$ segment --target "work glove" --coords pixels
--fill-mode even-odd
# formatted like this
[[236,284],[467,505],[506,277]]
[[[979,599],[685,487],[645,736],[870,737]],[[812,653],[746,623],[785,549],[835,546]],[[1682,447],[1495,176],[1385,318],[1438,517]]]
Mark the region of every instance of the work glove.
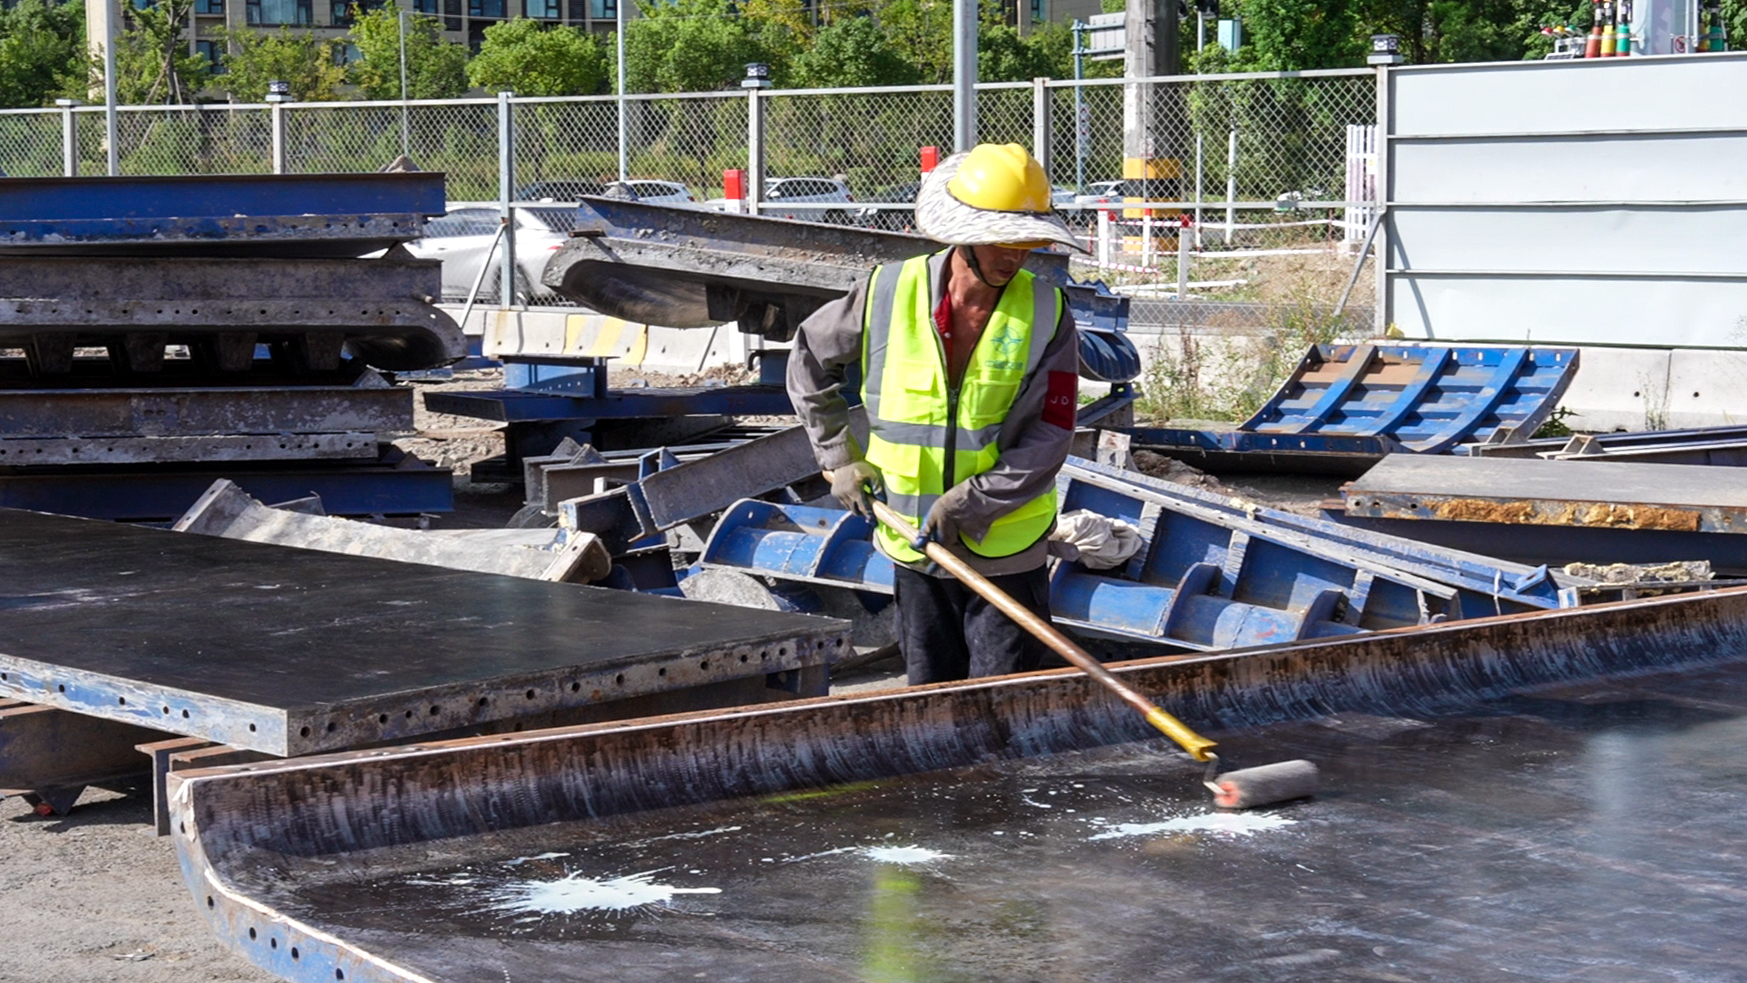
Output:
[[964,511],[970,503],[969,484],[960,484],[952,487],[939,497],[929,511],[923,522],[920,532],[923,539],[931,539],[945,545],[955,545],[959,540],[959,529]]
[[833,470],[831,474],[831,493],[842,507],[857,514],[871,517],[867,502],[872,493],[877,492],[881,486],[880,472],[865,460],[857,460]]

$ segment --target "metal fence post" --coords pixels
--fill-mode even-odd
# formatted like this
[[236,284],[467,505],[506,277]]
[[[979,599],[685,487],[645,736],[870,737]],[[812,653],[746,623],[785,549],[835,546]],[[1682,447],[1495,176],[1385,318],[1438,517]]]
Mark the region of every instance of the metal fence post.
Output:
[[1226,200],[1227,204],[1224,234],[1225,245],[1231,244],[1235,217],[1234,203],[1236,198],[1236,169],[1238,138],[1236,129],[1232,129],[1228,132]]
[[1373,223],[1376,229],[1374,247],[1376,259],[1374,269],[1375,282],[1373,328],[1375,336],[1383,336],[1392,320],[1388,271],[1390,264],[1390,244],[1388,206],[1393,194],[1390,159],[1393,124],[1390,94],[1390,65],[1380,63],[1376,67],[1375,204]]
[[79,157],[78,152],[76,123],[73,108],[78,102],[72,99],[57,99],[56,102],[62,112],[63,166],[63,175],[67,177],[77,177]]
[[1053,178],[1052,157],[1052,126],[1050,94],[1046,86],[1049,79],[1042,77],[1032,79],[1033,123],[1033,136],[1034,156],[1041,164],[1045,175]]
[[499,293],[499,308],[511,306],[515,295],[516,262],[515,257],[515,222],[514,209],[511,203],[514,199],[514,153],[512,92],[502,90],[498,95],[499,162],[499,185],[500,223],[503,233],[503,247]]
[[281,101],[274,100],[270,103],[269,110],[270,116],[272,173],[279,175],[287,174],[287,161],[283,105]]
[[763,112],[762,88],[755,85],[745,85],[748,96],[748,171],[746,185],[747,214],[758,215],[764,195],[765,173],[765,138]]

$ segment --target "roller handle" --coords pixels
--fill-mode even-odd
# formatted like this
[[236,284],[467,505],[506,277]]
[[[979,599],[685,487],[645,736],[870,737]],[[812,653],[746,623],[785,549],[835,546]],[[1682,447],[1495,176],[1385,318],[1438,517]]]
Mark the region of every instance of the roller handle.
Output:
[[1139,711],[1149,723],[1181,746],[1197,761],[1209,761],[1215,757],[1209,751],[1216,743],[1203,737],[1113,674],[1049,623],[1021,605],[941,544],[928,540],[883,502],[869,497],[868,502],[876,518],[911,543],[917,544],[920,551],[1065,659]]

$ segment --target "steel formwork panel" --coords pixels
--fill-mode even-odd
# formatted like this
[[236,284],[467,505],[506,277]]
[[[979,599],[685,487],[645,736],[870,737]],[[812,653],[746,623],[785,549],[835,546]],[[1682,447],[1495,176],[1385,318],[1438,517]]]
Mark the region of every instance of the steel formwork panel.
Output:
[[7,509],[0,521],[0,695],[282,756],[393,740],[592,705],[615,699],[822,665],[845,643],[842,622],[193,535]]
[[424,216],[445,212],[444,175],[438,172],[397,173],[11,178],[0,184],[0,250],[69,253],[111,252],[118,248],[147,251],[256,248],[282,255],[332,254],[336,249],[354,255],[421,235]]
[[412,429],[414,392],[409,388],[381,385],[379,379],[376,385],[224,386],[0,389],[0,434],[8,438],[117,437],[183,437],[258,434],[264,435],[399,431]]
[[[1311,802],[1243,817],[1210,815],[1197,764],[1164,745],[1135,712],[1075,671],[1040,673],[709,714],[172,775],[175,841],[196,906],[222,940],[267,969],[296,981],[564,979],[641,983],[699,976],[728,981],[865,979],[878,966],[938,967],[940,980],[1294,980],[1360,977],[1472,983],[1580,975],[1600,964],[1619,977],[1731,978],[1743,952],[1738,929],[1747,799],[1737,762],[1747,751],[1747,593],[1732,591],[1492,619],[1330,641],[1111,667],[1247,764],[1304,754],[1321,766],[1326,794]],[[587,888],[614,877],[680,889],[614,908],[615,887]]]

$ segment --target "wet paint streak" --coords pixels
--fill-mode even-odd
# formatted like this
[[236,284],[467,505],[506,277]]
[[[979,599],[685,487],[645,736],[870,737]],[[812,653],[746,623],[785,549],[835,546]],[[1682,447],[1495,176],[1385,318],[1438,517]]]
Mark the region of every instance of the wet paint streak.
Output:
[[1124,823],[1108,825],[1105,831],[1089,837],[1090,841],[1163,834],[1204,832],[1226,836],[1249,836],[1259,832],[1271,831],[1293,825],[1296,821],[1272,815],[1246,812],[1242,813],[1211,813],[1180,817],[1155,823]]

